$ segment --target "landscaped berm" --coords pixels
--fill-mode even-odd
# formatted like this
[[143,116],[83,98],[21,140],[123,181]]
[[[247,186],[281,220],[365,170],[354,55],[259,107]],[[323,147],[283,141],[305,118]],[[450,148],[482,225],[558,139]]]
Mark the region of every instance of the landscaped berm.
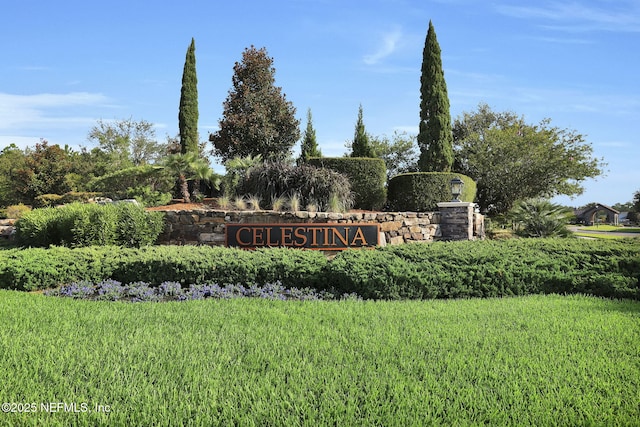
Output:
[[[0,153],[0,205],[9,220],[0,231],[12,239],[0,243],[0,426],[640,426],[640,239],[579,240],[570,234],[566,210],[538,196],[581,192],[581,182],[600,173],[600,165],[578,134],[547,126],[528,126],[514,114],[493,114],[486,106],[479,117],[465,115],[453,132],[438,42],[430,22],[423,56],[418,137],[369,138],[360,106],[351,152],[341,157],[322,157],[308,111],[308,125],[301,139],[294,106],[274,84],[272,58],[252,45],[235,64],[232,84],[217,131],[208,136],[213,146],[205,149],[199,141],[194,39],[187,50],[179,110],[179,138],[162,146],[147,140],[150,122],[101,122],[89,134],[100,146],[80,153],[43,143],[23,152],[13,145]],[[219,177],[208,168],[208,152],[223,161],[227,174]],[[492,214],[492,236],[503,235],[505,240],[485,240],[483,213]],[[188,205],[217,195],[215,207]],[[301,155],[294,161],[291,147],[301,140]],[[184,200],[180,208],[165,206],[174,196]],[[590,218],[599,222],[597,205]]]
[[170,246],[7,249],[0,251],[0,288],[0,308],[1,425],[399,425],[635,425],[638,419],[640,341],[640,244],[636,241],[581,241],[577,239],[523,239],[503,241],[439,242],[340,252],[330,261],[319,251],[280,248],[252,250],[202,246]]

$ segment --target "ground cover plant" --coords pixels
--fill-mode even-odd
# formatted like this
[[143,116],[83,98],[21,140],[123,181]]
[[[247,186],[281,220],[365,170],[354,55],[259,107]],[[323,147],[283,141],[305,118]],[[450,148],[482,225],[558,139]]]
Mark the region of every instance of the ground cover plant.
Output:
[[[534,296],[513,298],[434,301],[286,301],[255,299],[235,299],[139,304],[65,299],[12,291],[0,291],[0,369],[3,380],[0,401],[16,403],[0,415],[0,424],[52,426],[81,425],[387,425],[636,425],[640,387],[640,303],[581,296]],[[63,402],[77,411],[46,412],[41,402]],[[17,413],[27,404],[36,403],[36,413]]]
[[362,299],[356,294],[347,294],[337,295],[330,291],[322,291],[318,292],[309,288],[285,288],[281,282],[269,283],[262,286],[252,285],[248,286],[227,284],[223,285],[216,283],[193,284],[185,288],[178,282],[164,282],[158,286],[151,286],[145,282],[137,282],[126,284],[113,280],[107,280],[96,283],[86,281],[76,282],[43,292],[45,295],[90,300],[136,302],[158,302],[198,300],[211,298],[215,299],[258,298],[278,300],[295,300],[300,301],[315,300]]
[[615,226],[609,225],[594,225],[592,226],[580,226],[579,229],[588,231],[611,232],[636,233],[640,233],[640,228],[634,227]]

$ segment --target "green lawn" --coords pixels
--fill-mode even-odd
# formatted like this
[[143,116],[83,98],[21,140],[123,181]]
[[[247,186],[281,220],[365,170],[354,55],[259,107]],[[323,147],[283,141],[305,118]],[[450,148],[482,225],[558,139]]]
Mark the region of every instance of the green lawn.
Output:
[[599,234],[586,232],[574,232],[573,235],[579,237],[585,237],[593,239],[610,240],[616,240],[625,239],[625,237],[616,235],[603,234]]
[[611,232],[637,233],[640,233],[640,228],[634,227],[627,227],[607,225],[595,225],[593,226],[579,226],[580,230],[590,231]]
[[[36,413],[0,413],[0,425],[243,425],[295,426],[300,425],[546,425],[637,425],[640,414],[640,303],[579,296],[534,296],[517,298],[386,302],[289,302],[248,299],[136,304],[70,300],[12,291],[0,291],[0,401],[36,405]],[[77,412],[43,413],[42,402],[66,402],[69,410],[75,403]],[[96,405],[102,405],[103,413],[94,412]]]

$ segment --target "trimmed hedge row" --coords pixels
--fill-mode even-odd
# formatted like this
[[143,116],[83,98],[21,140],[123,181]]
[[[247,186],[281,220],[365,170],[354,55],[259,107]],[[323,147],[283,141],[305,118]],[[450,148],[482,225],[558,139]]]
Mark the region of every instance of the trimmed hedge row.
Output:
[[417,299],[440,298],[495,297],[547,293],[582,293],[614,298],[640,299],[640,240],[590,241],[575,239],[523,239],[506,241],[448,242],[394,246],[373,250],[355,250],[342,252],[329,262],[321,252],[287,249],[267,249],[252,251],[218,247],[174,246],[161,246],[132,249],[111,247],[31,249],[0,251],[0,288],[24,290],[44,289],[81,280],[99,281],[111,278],[124,283],[143,281],[157,285],[166,281],[177,281],[186,285],[213,282],[221,284],[265,284],[280,281],[287,287],[311,287],[320,290],[332,289],[341,293],[356,293],[366,299]]
[[386,198],[386,166],[383,159],[377,158],[357,158],[345,157],[331,158],[322,157],[318,158],[310,158],[308,163],[318,167],[330,169],[347,176],[351,184],[351,188],[355,195],[354,208],[359,209],[364,209],[377,211],[382,209],[385,204]]
[[593,242],[577,239],[524,239],[504,241],[461,242],[443,242],[387,247],[370,254],[355,251],[345,252],[331,262],[331,284],[339,291],[346,289],[357,293],[364,298],[385,299],[406,299],[496,297],[548,293],[580,293],[606,297],[640,299],[640,241]]
[[93,246],[73,249],[63,247],[0,250],[0,289],[12,289],[29,291],[46,289],[83,280],[95,282],[111,279],[124,283],[143,281],[153,285],[158,285],[166,281],[180,282],[185,285],[212,282],[223,284],[258,284],[274,283],[279,280],[287,287],[321,287],[319,281],[328,260],[319,252],[279,248],[251,251],[229,248],[201,246],[150,246],[138,249],[130,248]]
[[442,202],[447,202],[451,200],[450,182],[454,177],[458,177],[464,182],[463,191],[460,197],[461,201],[466,202],[473,202],[476,194],[476,184],[470,177],[456,173],[430,172],[417,172],[397,175],[390,179],[388,187],[388,206],[390,210],[401,211],[413,211],[420,212],[437,210],[437,203]]

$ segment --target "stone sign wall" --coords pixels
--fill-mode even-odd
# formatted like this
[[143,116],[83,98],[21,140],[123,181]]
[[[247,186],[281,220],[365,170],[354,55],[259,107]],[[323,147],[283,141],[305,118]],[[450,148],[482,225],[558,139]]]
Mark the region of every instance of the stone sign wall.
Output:
[[[253,211],[226,211],[202,209],[203,210],[165,211],[166,228],[158,240],[162,244],[188,244],[225,245],[225,224],[376,224],[380,226],[379,241],[380,245],[416,242],[425,242],[442,239],[447,240],[473,239],[483,235],[484,230],[479,230],[475,218],[466,226],[471,229],[470,233],[460,233],[453,237],[442,233],[442,216],[440,212],[371,212],[333,213],[300,211],[295,212]],[[446,217],[451,221],[457,222],[455,211]],[[464,209],[460,214],[466,218],[469,211]],[[457,223],[458,229],[463,225]]]

